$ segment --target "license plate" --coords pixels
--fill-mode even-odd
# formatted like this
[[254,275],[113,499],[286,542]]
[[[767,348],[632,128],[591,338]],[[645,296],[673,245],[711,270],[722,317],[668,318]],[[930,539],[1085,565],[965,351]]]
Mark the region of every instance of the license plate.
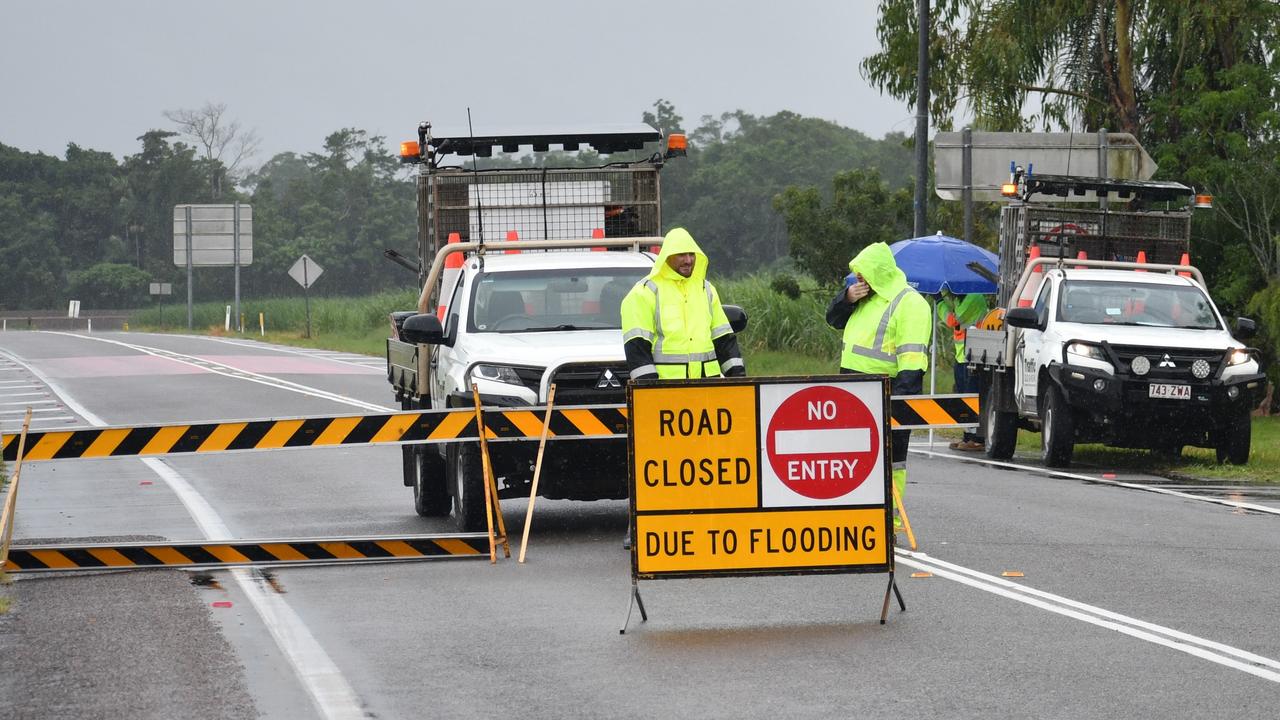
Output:
[[1180,384],[1153,383],[1149,385],[1149,397],[1152,398],[1189,400],[1191,397],[1191,386]]

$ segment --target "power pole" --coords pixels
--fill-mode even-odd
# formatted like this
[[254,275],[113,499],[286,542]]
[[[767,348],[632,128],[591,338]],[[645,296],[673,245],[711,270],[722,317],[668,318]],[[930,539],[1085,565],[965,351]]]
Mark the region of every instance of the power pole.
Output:
[[929,56],[928,52],[929,38],[929,0],[918,0],[918,64],[916,128],[915,137],[916,163],[916,181],[914,201],[914,237],[922,237],[927,233],[926,222],[928,174],[927,170],[928,154]]

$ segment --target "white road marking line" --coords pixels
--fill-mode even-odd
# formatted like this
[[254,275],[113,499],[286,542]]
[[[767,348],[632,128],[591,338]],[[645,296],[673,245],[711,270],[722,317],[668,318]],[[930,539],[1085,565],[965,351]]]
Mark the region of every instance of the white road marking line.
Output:
[[26,413],[28,409],[33,413],[43,413],[56,412],[61,409],[57,407],[53,407],[51,408],[35,408],[8,410],[0,410],[0,415],[21,415]]
[[45,392],[17,393],[6,393],[0,393],[0,397],[4,398],[21,397],[42,396],[46,396],[49,394]]
[[140,352],[194,367],[213,373],[257,383],[314,397],[333,401],[368,410],[385,412],[399,409],[367,402],[353,398],[313,388],[286,380],[239,369],[220,363],[170,351],[127,343],[102,337],[95,337],[65,333],[50,333],[66,335],[123,346]]
[[957,461],[1033,472],[1054,477],[1082,480],[1094,483],[1139,490],[1234,508],[1275,515],[1280,515],[1280,508],[1224,499],[1200,496],[1156,486],[1113,480],[1095,476],[1048,469],[1035,466],[971,457],[959,457],[946,453],[925,450],[911,449],[910,453]]
[[16,401],[18,402],[0,402],[0,406],[20,405],[25,406],[31,406],[45,404],[56,404],[55,400],[47,399],[49,400]]
[[1051,612],[1115,631],[1250,674],[1280,684],[1280,673],[1265,668],[1280,670],[1280,661],[1216,642],[1012,582],[931,557],[926,554],[897,549],[897,562],[979,589]]
[[[239,587],[252,604],[322,716],[334,720],[361,719],[366,717],[358,697],[338,668],[301,619],[280,595],[269,588],[269,584],[260,569],[230,569]],[[141,457],[142,462],[160,476],[183,503],[197,525],[210,541],[233,539],[231,532],[213,508],[181,475],[158,459]],[[74,411],[95,426],[107,426],[104,422],[37,370],[12,357],[38,377]]]
[[386,367],[385,360],[351,353],[345,353],[337,351],[299,349],[268,344],[254,340],[244,340],[229,338],[207,338],[216,341],[241,347],[246,347],[260,349],[265,347],[277,352],[293,354],[362,367],[376,369],[382,369]]

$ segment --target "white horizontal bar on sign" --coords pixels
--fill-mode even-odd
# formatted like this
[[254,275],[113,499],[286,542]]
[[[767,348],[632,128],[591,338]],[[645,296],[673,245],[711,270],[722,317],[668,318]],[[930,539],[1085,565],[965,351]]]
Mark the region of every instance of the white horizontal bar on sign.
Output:
[[871,450],[869,428],[836,428],[826,429],[775,431],[775,450],[777,454],[800,454],[866,452]]

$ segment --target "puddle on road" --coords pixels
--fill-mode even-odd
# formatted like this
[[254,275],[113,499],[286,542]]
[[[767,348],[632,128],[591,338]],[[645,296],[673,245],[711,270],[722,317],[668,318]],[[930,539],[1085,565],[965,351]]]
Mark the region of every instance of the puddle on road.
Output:
[[[208,572],[188,571],[189,580],[193,586],[208,589],[220,590],[224,587],[214,575]],[[287,592],[276,576],[268,570],[259,569],[265,583],[277,594],[283,594]]]

